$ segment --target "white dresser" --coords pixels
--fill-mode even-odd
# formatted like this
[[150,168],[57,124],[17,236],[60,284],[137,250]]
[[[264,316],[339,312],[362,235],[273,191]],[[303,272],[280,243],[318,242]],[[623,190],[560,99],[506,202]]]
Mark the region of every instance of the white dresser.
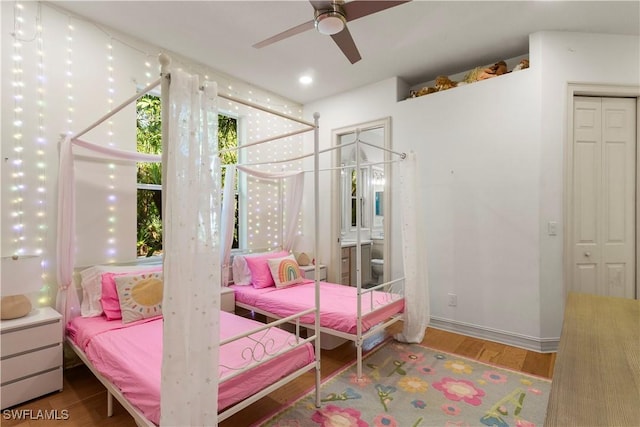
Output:
[[4,409],[48,393],[61,390],[63,386],[63,356],[62,345],[63,337],[62,316],[56,311],[49,307],[34,309],[29,315],[16,319],[0,321],[0,371],[1,375],[0,388],[0,409]]
[[[315,280],[315,265],[310,265],[306,266],[299,266],[299,268],[306,279]],[[318,264],[319,272],[319,281],[326,281],[327,277],[327,269],[326,265]]]
[[235,297],[233,289],[228,287],[221,287],[221,294],[220,309],[227,312],[234,313],[235,309]]

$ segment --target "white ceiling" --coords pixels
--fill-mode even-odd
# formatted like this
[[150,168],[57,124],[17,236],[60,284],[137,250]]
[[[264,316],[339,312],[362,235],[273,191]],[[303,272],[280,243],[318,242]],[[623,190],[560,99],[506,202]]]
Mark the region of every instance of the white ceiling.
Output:
[[[330,37],[321,35],[313,29],[261,49],[252,48],[253,44],[313,18],[313,8],[307,0],[291,1],[58,1],[52,2],[70,11],[168,50],[174,51],[217,70],[303,104],[398,75],[411,85],[431,80],[441,74],[451,75],[494,62],[528,53],[528,34],[543,30],[590,32],[633,35],[640,36],[640,1],[495,1],[414,1],[350,22],[348,26],[362,57],[356,64],[350,64]],[[315,82],[306,88],[297,82],[301,74],[311,74]]]

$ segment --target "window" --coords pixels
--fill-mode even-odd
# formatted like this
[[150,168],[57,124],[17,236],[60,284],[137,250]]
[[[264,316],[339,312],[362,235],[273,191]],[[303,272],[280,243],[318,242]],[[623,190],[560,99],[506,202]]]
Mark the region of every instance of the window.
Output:
[[[161,188],[162,167],[160,163],[138,163],[137,170],[137,255],[147,257],[160,254],[162,250],[162,221]],[[137,116],[137,151],[152,154],[160,154],[162,150],[161,131],[161,102],[158,95],[148,94],[138,99],[136,106]],[[237,119],[220,113],[218,123],[218,140],[220,149],[237,147],[238,143],[237,132]],[[221,163],[224,165],[237,163],[237,151],[230,151],[221,154]],[[238,248],[238,189],[236,184],[235,195],[236,199],[234,241],[232,248]],[[224,186],[225,169],[223,168],[222,178]]]

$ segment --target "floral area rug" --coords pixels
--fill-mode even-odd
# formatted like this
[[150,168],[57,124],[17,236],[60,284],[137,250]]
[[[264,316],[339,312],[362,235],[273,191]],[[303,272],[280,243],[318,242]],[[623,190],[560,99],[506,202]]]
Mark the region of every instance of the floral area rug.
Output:
[[315,390],[310,392],[257,426],[298,427],[312,426],[335,427],[393,426],[404,427],[433,426],[491,426],[502,427],[513,426],[524,427],[543,426],[551,383],[546,379],[525,375],[414,344],[405,344],[389,341],[367,355],[363,362],[363,378],[357,379],[355,362],[322,384],[320,395],[322,402],[320,409],[315,407]]

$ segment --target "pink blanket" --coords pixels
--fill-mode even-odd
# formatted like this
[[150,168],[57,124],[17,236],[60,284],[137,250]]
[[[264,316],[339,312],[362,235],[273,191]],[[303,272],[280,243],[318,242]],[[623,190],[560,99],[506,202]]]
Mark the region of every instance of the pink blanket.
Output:
[[[283,288],[270,287],[257,289],[252,286],[230,286],[234,289],[236,301],[279,317],[285,317],[315,306],[315,284],[312,282]],[[321,326],[346,333],[355,334],[357,329],[357,288],[325,282],[320,282],[320,300]],[[404,300],[401,295],[377,291],[361,296],[362,329],[363,333],[394,314],[402,312],[404,307]],[[301,322],[311,324],[315,322],[314,313],[301,317]]]
[[[69,337],[82,349],[93,366],[105,377],[122,391],[123,395],[151,421],[158,425],[160,418],[160,376],[162,360],[162,318],[156,318],[125,325],[118,321],[109,321],[102,317],[87,318],[79,317],[72,320],[67,329]],[[290,373],[314,361],[314,351],[312,345],[308,344],[279,357],[275,358],[263,364],[252,367],[249,371],[220,384],[218,394],[218,408],[221,410],[242,400],[271,384]],[[249,347],[255,347],[255,341],[245,338],[221,347],[219,373],[221,377],[244,366],[240,356],[241,351]],[[253,329],[263,324],[225,312],[220,312],[221,339],[233,336],[239,333]],[[277,350],[296,338],[287,332],[273,327],[269,332],[269,338],[273,339]],[[254,335],[261,336],[263,332]]]

